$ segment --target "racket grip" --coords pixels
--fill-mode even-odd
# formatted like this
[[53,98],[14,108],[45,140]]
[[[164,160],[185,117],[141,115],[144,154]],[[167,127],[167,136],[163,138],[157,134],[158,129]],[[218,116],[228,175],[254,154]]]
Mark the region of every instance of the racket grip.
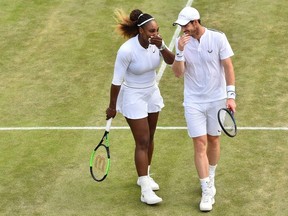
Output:
[[110,130],[110,129],[112,121],[113,118],[111,118],[107,120],[106,125],[106,129],[105,129],[108,133]]

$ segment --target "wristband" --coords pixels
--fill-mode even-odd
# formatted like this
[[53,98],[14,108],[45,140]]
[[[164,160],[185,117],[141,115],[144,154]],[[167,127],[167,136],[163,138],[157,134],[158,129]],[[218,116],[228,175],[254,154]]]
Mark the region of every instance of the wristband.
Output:
[[233,85],[228,85],[227,87],[226,85],[227,97],[229,99],[234,99],[235,101],[236,95],[235,90],[235,86]]
[[175,60],[178,61],[185,61],[184,54],[184,52],[182,51],[176,50]]
[[180,61],[184,62],[185,61],[184,54],[184,50],[182,50],[182,51],[178,49],[179,38],[177,38],[175,44],[175,49],[176,53],[175,57],[175,61]]
[[160,52],[161,50],[162,52],[165,48],[166,50],[166,46],[163,39],[162,42],[160,49],[159,47]]

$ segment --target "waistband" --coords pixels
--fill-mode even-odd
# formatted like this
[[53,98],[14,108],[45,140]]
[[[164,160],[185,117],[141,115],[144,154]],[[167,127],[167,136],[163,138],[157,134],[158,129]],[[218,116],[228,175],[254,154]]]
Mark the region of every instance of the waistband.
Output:
[[127,84],[127,82],[123,82],[123,85],[129,88],[138,89],[145,89],[150,88],[156,85],[157,84],[155,80],[153,83],[145,84],[138,84],[137,87],[134,83],[134,85],[130,84]]

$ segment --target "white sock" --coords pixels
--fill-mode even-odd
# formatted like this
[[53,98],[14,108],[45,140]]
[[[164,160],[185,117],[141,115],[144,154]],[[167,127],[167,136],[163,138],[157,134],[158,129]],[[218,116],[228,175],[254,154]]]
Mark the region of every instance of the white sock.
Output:
[[200,179],[200,180],[202,191],[206,190],[208,187],[210,179],[209,177],[205,177],[207,178]]
[[148,165],[148,172],[147,173],[149,178],[150,176],[150,165]]
[[217,164],[215,165],[209,165],[209,176],[210,178],[214,178],[215,176],[215,175]]

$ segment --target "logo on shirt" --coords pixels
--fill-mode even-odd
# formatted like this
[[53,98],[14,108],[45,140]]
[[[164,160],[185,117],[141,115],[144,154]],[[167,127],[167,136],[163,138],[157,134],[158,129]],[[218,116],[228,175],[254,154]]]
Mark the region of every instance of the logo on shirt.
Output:
[[212,53],[214,51],[212,50],[208,50],[207,49],[208,53]]

